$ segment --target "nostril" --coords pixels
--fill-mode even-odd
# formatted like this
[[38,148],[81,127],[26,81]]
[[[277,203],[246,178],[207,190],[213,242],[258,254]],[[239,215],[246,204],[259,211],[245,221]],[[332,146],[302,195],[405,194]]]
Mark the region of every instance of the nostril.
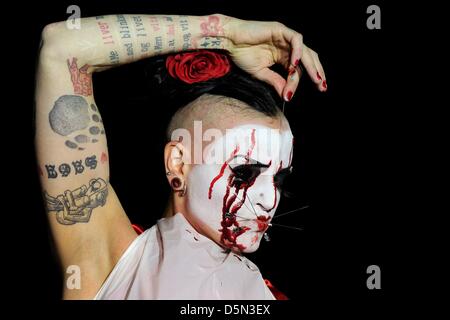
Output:
[[272,209],[267,209],[265,206],[258,202],[256,205],[262,208],[264,211],[268,212]]

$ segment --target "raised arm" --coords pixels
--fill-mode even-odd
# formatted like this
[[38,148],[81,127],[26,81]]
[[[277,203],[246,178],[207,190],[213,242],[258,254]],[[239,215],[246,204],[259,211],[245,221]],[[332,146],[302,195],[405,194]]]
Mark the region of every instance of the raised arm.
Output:
[[[64,290],[64,298],[89,298],[93,297],[126,248],[136,236],[124,211],[109,181],[108,152],[104,126],[93,93],[91,73],[118,65],[161,54],[196,49],[226,49],[236,64],[256,77],[271,84],[285,100],[290,100],[297,87],[300,76],[299,62],[303,64],[309,75],[321,91],[326,91],[325,75],[316,53],[303,44],[301,35],[279,23],[245,21],[217,14],[200,17],[159,15],[113,15],[81,19],[81,29],[68,30],[64,22],[50,24],[43,30],[37,77],[36,98],[36,141],[38,161],[44,198],[48,211],[51,228],[63,266],[78,265],[81,270],[81,290]],[[290,73],[285,79],[268,68],[276,63],[282,64]]]
[[134,15],[116,15],[81,19],[81,30],[68,30],[63,22],[49,24],[43,31],[37,78],[36,97],[36,140],[38,161],[44,198],[48,211],[51,227],[64,269],[71,265],[79,265],[81,272],[81,290],[65,290],[65,298],[89,298],[94,295],[121,255],[136,235],[109,182],[109,171],[106,135],[99,109],[95,102],[91,77],[93,72],[117,65],[164,53],[192,49],[198,46],[212,48],[223,48],[223,40],[202,36],[213,29],[208,23],[219,16],[194,17]]

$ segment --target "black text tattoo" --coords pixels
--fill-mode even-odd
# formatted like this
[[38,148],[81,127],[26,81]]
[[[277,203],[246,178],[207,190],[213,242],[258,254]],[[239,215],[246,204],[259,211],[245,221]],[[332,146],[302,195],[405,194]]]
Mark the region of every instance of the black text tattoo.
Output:
[[58,166],[54,164],[46,164],[45,167],[47,174],[48,179],[55,179],[59,177],[68,177],[72,173],[76,174],[75,175],[83,173],[86,167],[92,170],[96,169],[98,161],[95,155],[85,157],[84,163],[80,160],[73,161],[71,165],[67,164],[68,163],[63,163]]

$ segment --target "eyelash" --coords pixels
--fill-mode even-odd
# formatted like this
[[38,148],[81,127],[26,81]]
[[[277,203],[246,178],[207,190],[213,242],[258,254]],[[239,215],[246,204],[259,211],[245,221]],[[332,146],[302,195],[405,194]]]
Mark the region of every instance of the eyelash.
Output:
[[[244,183],[248,184],[255,180],[266,166],[262,165],[249,165],[243,164],[233,168],[229,167],[234,174],[234,185],[239,186]],[[285,179],[292,171],[292,166],[281,170],[274,175],[273,181],[275,186],[280,190],[282,189],[282,186]]]
[[263,166],[249,165],[244,165],[246,164],[232,168],[231,166],[230,168],[234,174],[234,184],[235,186],[239,186],[244,183],[248,184],[256,179],[259,175]]
[[282,190],[284,181],[285,180],[287,176],[289,176],[292,172],[293,167],[291,166],[281,170],[276,174],[275,175],[273,179],[274,183],[274,185],[278,188],[276,189]]

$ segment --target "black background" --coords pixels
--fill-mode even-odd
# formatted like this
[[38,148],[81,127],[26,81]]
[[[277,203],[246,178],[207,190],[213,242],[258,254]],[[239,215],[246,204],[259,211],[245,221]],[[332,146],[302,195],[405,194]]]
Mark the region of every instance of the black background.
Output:
[[[305,43],[318,52],[327,76],[328,90],[325,94],[317,92],[305,75],[293,100],[286,107],[286,114],[296,138],[294,161],[295,175],[290,186],[297,196],[290,200],[282,200],[278,213],[306,205],[310,208],[280,219],[279,223],[302,227],[304,231],[293,231],[281,228],[270,230],[272,241],[262,244],[260,250],[249,257],[260,267],[262,274],[291,299],[299,301],[298,308],[307,307],[309,302],[341,302],[342,309],[363,305],[373,310],[382,306],[399,292],[403,282],[399,260],[407,249],[399,234],[399,222],[405,214],[398,192],[400,177],[398,154],[402,137],[393,133],[404,108],[398,93],[400,70],[393,56],[402,39],[397,23],[398,11],[381,1],[338,2],[318,1],[312,3],[232,1],[60,1],[39,4],[28,10],[22,52],[27,58],[19,67],[22,77],[19,84],[29,92],[22,114],[32,128],[34,75],[41,29],[48,23],[68,18],[66,7],[71,4],[80,5],[82,17],[120,13],[171,14],[195,15],[220,13],[244,19],[279,21],[303,34]],[[148,228],[162,215],[169,189],[166,185],[161,151],[163,146],[162,131],[172,110],[165,110],[156,93],[143,92],[143,76],[138,63],[97,74],[94,78],[95,97],[106,126],[110,156],[111,182],[131,220]],[[51,240],[40,196],[31,128],[26,144],[26,199],[21,200],[26,207],[26,218],[13,222],[14,229],[23,241],[13,250],[12,279],[21,292],[31,284],[32,298],[39,300],[60,300],[61,280],[57,262],[51,248]],[[382,30],[369,30],[366,26],[366,8],[372,4],[379,4],[382,14]],[[366,286],[366,268],[373,263],[381,267],[381,290],[368,290]]]

